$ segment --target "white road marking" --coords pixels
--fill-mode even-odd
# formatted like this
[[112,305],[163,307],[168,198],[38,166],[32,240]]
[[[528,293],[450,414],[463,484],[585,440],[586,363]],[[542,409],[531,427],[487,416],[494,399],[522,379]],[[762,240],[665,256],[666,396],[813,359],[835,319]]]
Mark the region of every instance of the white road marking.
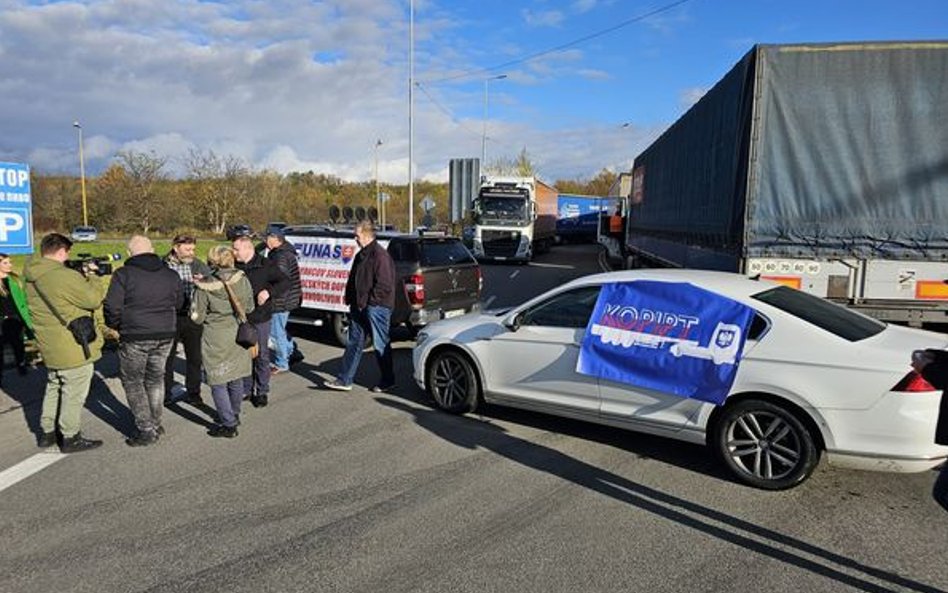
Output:
[[510,276],[511,279],[515,278],[520,272],[520,270],[515,270]]
[[493,301],[497,298],[495,294],[494,296],[490,296],[484,303],[483,309],[488,309]]
[[67,456],[55,450],[51,450],[46,452],[36,454],[28,458],[14,466],[0,472],[0,491],[4,490],[40,471]]
[[569,269],[574,269],[576,266],[556,264],[544,263],[535,263],[531,262],[528,266],[535,267],[546,268]]

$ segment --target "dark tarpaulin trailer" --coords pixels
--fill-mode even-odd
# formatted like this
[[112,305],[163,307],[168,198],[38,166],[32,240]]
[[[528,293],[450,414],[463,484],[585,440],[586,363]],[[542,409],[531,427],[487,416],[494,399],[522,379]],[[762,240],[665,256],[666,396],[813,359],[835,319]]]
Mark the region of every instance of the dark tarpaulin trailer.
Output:
[[689,111],[634,160],[634,185],[627,243],[675,266],[739,270],[742,259],[752,257],[845,257],[948,261],[948,42],[757,45]]

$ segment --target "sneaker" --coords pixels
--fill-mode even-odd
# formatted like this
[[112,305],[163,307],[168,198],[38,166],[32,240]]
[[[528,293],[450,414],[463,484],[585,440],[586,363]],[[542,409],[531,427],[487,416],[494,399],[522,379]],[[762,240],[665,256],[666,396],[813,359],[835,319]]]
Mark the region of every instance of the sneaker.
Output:
[[221,425],[216,425],[207,431],[207,434],[212,437],[219,438],[233,438],[239,435],[236,426],[228,427]]
[[341,391],[351,391],[352,385],[343,383],[337,379],[333,379],[335,380],[325,382],[324,385],[325,388]]
[[186,387],[179,383],[174,383],[168,393],[166,398],[170,401],[176,401],[184,397],[187,393]]
[[203,405],[203,401],[200,394],[189,394],[182,400],[189,404],[194,406],[198,406]]
[[37,444],[39,448],[48,448],[56,445],[56,435],[55,430],[54,432],[44,433],[40,434],[37,440]]
[[62,453],[74,453],[94,449],[102,445],[102,440],[87,439],[80,434],[82,433],[77,433],[76,435],[68,438],[64,437],[62,445],[60,449]]
[[152,445],[157,443],[159,439],[157,433],[153,434],[139,432],[133,437],[126,439],[126,445],[133,447],[139,447]]
[[301,351],[295,348],[289,357],[289,365],[294,365],[302,362],[305,358]]
[[388,384],[380,384],[375,386],[370,390],[374,393],[383,393],[387,392],[391,390],[396,386],[393,382]]
[[258,395],[251,398],[251,404],[256,408],[260,408],[268,406],[268,395]]

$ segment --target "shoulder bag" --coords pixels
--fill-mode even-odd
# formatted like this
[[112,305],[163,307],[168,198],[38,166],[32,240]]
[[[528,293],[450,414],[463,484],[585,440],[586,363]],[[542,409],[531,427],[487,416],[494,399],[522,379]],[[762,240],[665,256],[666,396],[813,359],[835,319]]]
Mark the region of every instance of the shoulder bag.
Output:
[[250,352],[252,358],[256,358],[259,354],[258,333],[255,326],[251,323],[247,321],[246,314],[243,307],[239,302],[227,281],[221,279],[238,323],[236,338],[236,343]]
[[59,321],[73,336],[76,342],[82,347],[84,356],[87,360],[92,356],[89,348],[89,344],[95,341],[97,337],[95,325],[92,315],[86,315],[78,317],[67,323],[58,311],[52,304],[40,288],[36,282],[32,282],[37,293],[52,313]]

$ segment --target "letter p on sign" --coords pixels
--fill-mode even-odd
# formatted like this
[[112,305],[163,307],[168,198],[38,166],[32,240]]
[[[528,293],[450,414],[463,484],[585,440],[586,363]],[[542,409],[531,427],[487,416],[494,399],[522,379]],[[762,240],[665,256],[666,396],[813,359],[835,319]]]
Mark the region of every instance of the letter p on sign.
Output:
[[5,242],[9,240],[9,233],[18,231],[24,229],[25,220],[19,213],[9,212],[0,212],[0,242]]

